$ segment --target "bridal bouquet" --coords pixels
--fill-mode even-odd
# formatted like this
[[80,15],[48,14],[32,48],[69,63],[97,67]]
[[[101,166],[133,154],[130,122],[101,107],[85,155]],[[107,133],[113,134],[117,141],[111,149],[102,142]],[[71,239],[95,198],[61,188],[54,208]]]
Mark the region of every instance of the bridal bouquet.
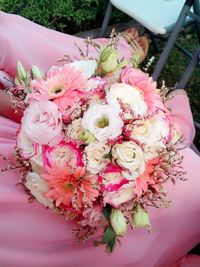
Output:
[[136,57],[129,63],[119,59],[118,51],[112,42],[100,48],[97,60],[85,59],[52,66],[45,75],[37,66],[33,66],[31,71],[27,72],[21,63],[18,63],[18,75],[15,80],[16,86],[12,92],[21,99],[24,105],[24,113],[17,136],[16,156],[19,166],[23,166],[23,176],[21,181],[30,197],[35,199],[44,206],[69,220],[75,221],[77,226],[73,232],[78,242],[85,241],[94,235],[94,245],[105,244],[107,252],[112,252],[120,238],[125,235],[129,228],[146,227],[150,230],[150,222],[147,210],[149,205],[159,207],[167,205],[164,183],[168,180],[182,179],[183,175],[180,165],[182,159],[178,154],[175,145],[180,138],[179,129],[172,124],[170,117],[170,112],[167,108],[163,91],[156,88],[156,84],[149,75],[136,67]]

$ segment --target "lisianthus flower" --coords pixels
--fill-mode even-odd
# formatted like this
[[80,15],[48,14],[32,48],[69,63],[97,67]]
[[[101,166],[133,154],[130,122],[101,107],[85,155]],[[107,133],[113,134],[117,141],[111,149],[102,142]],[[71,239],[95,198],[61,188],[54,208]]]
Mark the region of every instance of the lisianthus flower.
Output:
[[147,103],[149,112],[152,112],[158,109],[163,109],[164,107],[161,97],[160,97],[156,88],[157,86],[156,82],[146,73],[138,69],[128,66],[121,72],[121,76],[120,77],[122,82],[130,85],[139,89],[143,94],[145,103]]
[[56,144],[60,142],[62,138],[62,122],[61,115],[56,104],[50,101],[33,101],[25,111],[22,120],[22,125],[21,127],[26,136],[32,141],[36,143],[41,145],[46,144]]
[[97,64],[96,60],[79,60],[75,61],[71,62],[73,63],[69,63],[69,66],[72,67],[76,70],[81,71],[87,79],[91,78],[94,75],[97,68]]
[[122,132],[123,122],[119,114],[119,110],[118,110],[114,107],[110,105],[107,105],[95,104],[91,106],[90,106],[83,116],[82,122],[85,129],[90,131],[96,138],[97,140],[101,141],[105,141],[109,139],[114,139],[119,136]]
[[87,87],[87,79],[82,72],[82,71],[76,69],[68,64],[67,64],[62,67],[53,66],[47,73],[46,75],[46,79],[42,79],[42,78],[34,80],[31,83],[31,89],[35,92],[39,92],[41,96],[45,96],[46,98],[51,100],[54,99],[59,98],[64,96],[68,91],[79,90],[83,89]]
[[[143,92],[142,92],[136,87],[123,83],[114,83],[110,88],[110,90],[107,95],[107,100],[109,104],[113,106],[118,107],[118,109],[123,110],[123,112],[125,119],[132,119],[134,115],[135,117],[142,116],[146,116],[147,114],[147,104],[144,99]],[[121,105],[123,105],[124,111],[121,106]]]
[[99,195],[98,184],[98,180],[97,176],[86,173],[85,169],[81,167],[78,167],[75,169],[58,164],[54,164],[53,166],[46,168],[46,172],[42,176],[47,182],[50,189],[46,196],[52,199],[56,202],[56,206],[63,205],[69,208],[73,208],[78,211],[86,207],[92,207],[94,202]]
[[55,146],[56,147],[44,146],[43,150],[43,154],[44,164],[51,167],[53,164],[57,163],[57,164],[66,166],[70,167],[75,168],[79,166],[83,166],[82,157],[82,153],[80,149],[76,143],[62,141],[62,142]]

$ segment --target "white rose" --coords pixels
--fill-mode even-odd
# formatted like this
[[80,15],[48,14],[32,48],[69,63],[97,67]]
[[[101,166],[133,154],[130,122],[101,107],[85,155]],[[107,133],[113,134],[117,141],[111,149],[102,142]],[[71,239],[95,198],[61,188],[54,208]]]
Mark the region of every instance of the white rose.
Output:
[[95,142],[91,143],[87,146],[86,146],[85,150],[87,162],[87,170],[93,174],[97,174],[98,173],[109,163],[109,159],[106,159],[105,157],[110,151],[110,147],[106,144],[103,142]]
[[125,141],[127,142],[122,142],[124,143],[114,145],[112,149],[112,155],[113,157],[116,161],[118,165],[125,168],[130,170],[130,171],[139,175],[143,173],[145,168],[145,164],[143,151],[142,150],[135,142],[131,141]]
[[168,120],[164,117],[157,116],[149,119],[143,120],[138,120],[134,122],[132,131],[131,132],[131,138],[132,138],[140,143],[153,147],[161,148],[165,147],[165,142],[167,139],[169,135],[170,131]]
[[33,172],[29,172],[26,178],[25,186],[30,190],[31,194],[35,197],[37,201],[46,207],[48,207],[51,209],[53,209],[53,201],[45,196],[46,193],[50,191],[50,189],[46,181],[41,178],[38,174]]
[[135,114],[133,115],[139,116],[143,116],[147,114],[147,110],[148,108],[147,104],[144,100],[144,97],[142,92],[135,87],[132,86],[124,83],[117,83],[113,85],[112,85],[110,89],[110,91],[107,96],[107,100],[109,104],[120,107],[120,102],[124,105],[129,107],[131,111],[126,111],[124,115],[126,119],[132,118],[131,117],[131,112]]
[[97,140],[101,141],[105,141],[109,139],[113,139],[119,136],[122,132],[123,122],[120,116],[119,117],[119,112],[115,107],[108,105],[94,104],[84,113],[82,121],[83,127],[88,130],[95,136]]

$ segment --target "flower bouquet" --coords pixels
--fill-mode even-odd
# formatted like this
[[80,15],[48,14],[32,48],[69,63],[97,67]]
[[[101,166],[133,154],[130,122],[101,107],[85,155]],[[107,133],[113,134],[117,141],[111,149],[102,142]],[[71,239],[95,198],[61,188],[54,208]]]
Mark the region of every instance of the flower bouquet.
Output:
[[68,59],[61,64],[51,67],[45,75],[37,66],[33,66],[30,72],[26,71],[21,63],[18,63],[18,75],[15,79],[14,95],[23,102],[24,113],[18,133],[15,154],[18,162],[15,166],[21,169],[22,177],[20,182],[25,188],[31,199],[35,199],[44,206],[69,220],[75,221],[77,226],[73,232],[77,241],[82,242],[93,236],[97,239],[93,244],[97,245],[104,244],[107,252],[112,252],[120,238],[126,234],[128,228],[147,227],[150,231],[150,222],[147,210],[148,206],[162,207],[168,204],[164,187],[167,180],[183,179],[183,171],[180,165],[182,158],[177,154],[176,144],[180,138],[180,131],[171,123],[170,112],[166,106],[166,97],[163,89],[157,89],[156,84],[149,75],[137,68],[137,55],[129,62],[120,59],[116,45],[112,40],[105,46],[99,48],[98,59],[86,58],[72,62]]

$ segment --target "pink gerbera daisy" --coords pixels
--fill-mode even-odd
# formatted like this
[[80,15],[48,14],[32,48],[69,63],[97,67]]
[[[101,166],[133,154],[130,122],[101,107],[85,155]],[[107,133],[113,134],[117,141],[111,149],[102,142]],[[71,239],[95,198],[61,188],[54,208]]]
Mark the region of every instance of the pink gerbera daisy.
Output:
[[47,168],[47,172],[41,176],[48,182],[48,184],[51,189],[46,195],[48,197],[56,201],[56,206],[63,205],[67,208],[71,209],[80,210],[87,206],[92,207],[94,202],[99,195],[98,186],[98,178],[94,175],[90,175],[86,173],[84,168],[78,167],[74,170],[71,168],[65,166],[61,166],[54,164],[51,168]]
[[87,86],[87,79],[82,72],[67,64],[62,67],[58,67],[56,66],[52,68],[48,71],[46,75],[46,79],[44,79],[40,78],[36,80],[32,80],[31,87],[34,92],[46,97],[48,99],[53,99],[61,97],[65,95],[69,91],[85,89]]

